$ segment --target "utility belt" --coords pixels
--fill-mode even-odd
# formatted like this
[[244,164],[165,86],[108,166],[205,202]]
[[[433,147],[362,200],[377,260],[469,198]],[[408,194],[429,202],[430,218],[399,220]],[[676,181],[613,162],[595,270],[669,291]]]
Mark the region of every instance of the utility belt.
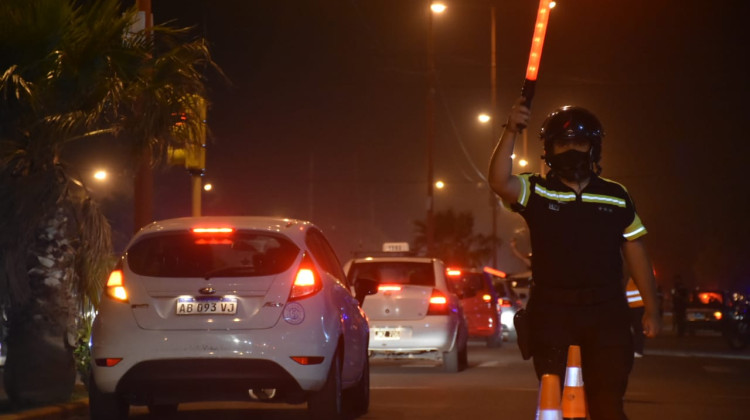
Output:
[[570,289],[542,287],[533,284],[530,291],[531,298],[537,301],[549,303],[572,305],[591,305],[601,303],[619,297],[624,298],[624,290],[616,286],[610,287],[592,288]]

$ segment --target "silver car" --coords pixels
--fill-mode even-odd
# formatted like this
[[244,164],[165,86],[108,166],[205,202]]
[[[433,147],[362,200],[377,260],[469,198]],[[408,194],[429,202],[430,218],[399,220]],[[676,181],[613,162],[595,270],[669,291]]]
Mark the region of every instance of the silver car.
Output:
[[369,319],[370,331],[369,352],[371,357],[381,357],[442,360],[444,369],[449,372],[457,372],[465,368],[467,361],[467,344],[468,330],[458,297],[449,290],[445,275],[446,271],[443,262],[437,259],[422,257],[370,257],[351,260],[344,267],[350,282],[355,286],[362,281],[375,281],[378,285],[378,293],[365,297],[363,309]]

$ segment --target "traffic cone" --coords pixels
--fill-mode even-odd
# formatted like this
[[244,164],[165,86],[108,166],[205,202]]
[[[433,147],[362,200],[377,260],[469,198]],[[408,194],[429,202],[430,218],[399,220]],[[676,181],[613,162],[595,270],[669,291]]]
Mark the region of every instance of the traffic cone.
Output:
[[560,406],[560,380],[558,376],[553,374],[544,374],[541,379],[538,407],[536,414],[536,420],[562,420],[562,414]]
[[576,345],[569,345],[566,373],[562,395],[562,416],[564,420],[586,420],[587,412],[581,366],[581,358],[580,347]]

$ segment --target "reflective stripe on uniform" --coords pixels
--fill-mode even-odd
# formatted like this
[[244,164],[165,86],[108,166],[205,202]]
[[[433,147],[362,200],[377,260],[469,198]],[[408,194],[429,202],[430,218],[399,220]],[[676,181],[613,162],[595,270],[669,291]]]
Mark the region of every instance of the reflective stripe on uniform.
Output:
[[628,240],[633,240],[646,234],[647,232],[640,219],[635,213],[633,222],[625,229],[623,233],[623,237]]
[[519,204],[525,207],[528,204],[530,184],[529,178],[532,174],[524,174],[517,176],[521,182],[522,186],[520,195],[518,201]]
[[636,290],[637,291],[629,291],[626,293],[627,297],[628,303],[641,302],[642,300],[640,293]]
[[644,304],[640,293],[632,277],[630,277],[626,287],[626,295],[628,303],[631,308],[640,307],[644,306]]
[[561,202],[574,201],[576,200],[576,193],[568,193],[549,190],[537,184],[534,189],[534,192],[539,195],[548,199],[557,201]]
[[624,199],[616,197],[596,194],[582,193],[582,202],[593,202],[598,203],[609,204],[624,208],[626,207],[626,202]]

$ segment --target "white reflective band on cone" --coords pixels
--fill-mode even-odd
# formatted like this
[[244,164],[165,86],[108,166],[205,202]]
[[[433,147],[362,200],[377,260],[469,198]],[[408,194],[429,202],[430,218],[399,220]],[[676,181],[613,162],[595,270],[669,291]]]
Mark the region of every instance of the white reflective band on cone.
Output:
[[550,409],[537,410],[536,420],[562,420],[562,414],[560,410]]
[[580,367],[568,367],[566,371],[565,386],[572,387],[583,387],[582,373]]

